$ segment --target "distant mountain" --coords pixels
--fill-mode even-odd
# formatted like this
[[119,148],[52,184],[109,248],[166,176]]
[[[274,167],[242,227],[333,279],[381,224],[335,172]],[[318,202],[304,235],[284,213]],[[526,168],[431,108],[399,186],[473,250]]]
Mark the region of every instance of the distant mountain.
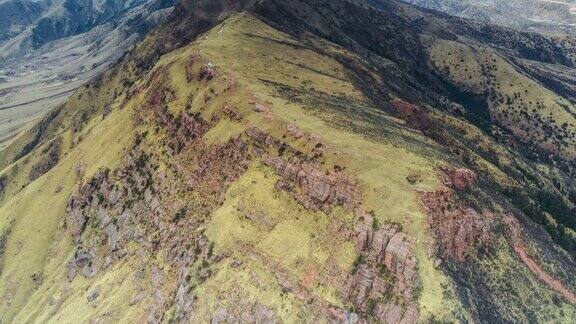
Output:
[[[170,13],[176,0],[56,0],[39,3],[22,0],[10,0],[0,3],[0,8],[4,8],[3,16],[22,17],[13,19],[12,27],[5,29],[14,31],[0,41],[0,145],[12,138],[24,127],[33,120],[64,100],[88,80],[102,72],[128,49],[140,40]],[[26,16],[20,8],[31,8]],[[5,25],[10,24],[2,19]]]
[[19,34],[28,26],[41,16],[46,7],[46,2],[34,2],[27,0],[5,0],[0,2],[0,22],[0,44]]
[[490,23],[513,27],[524,30],[528,30],[549,33],[574,33],[576,21],[576,1],[572,0],[564,0],[560,1],[550,0],[403,0],[409,3],[425,8],[440,11],[452,15]]
[[[173,6],[176,0],[131,0],[127,1],[117,0],[53,0],[47,6],[40,3],[18,0],[12,1],[21,1],[20,6],[30,6],[29,12],[35,10],[36,16],[31,14],[20,19],[24,21],[35,20],[26,24],[24,29],[0,47],[0,59],[9,60],[29,53],[40,48],[50,42],[89,32],[94,28],[105,25],[110,25],[114,28],[124,24],[133,32],[147,31],[148,20],[141,13],[146,12],[152,12]],[[128,16],[136,16],[136,20],[126,21],[122,19]],[[141,16],[137,17],[138,12]]]

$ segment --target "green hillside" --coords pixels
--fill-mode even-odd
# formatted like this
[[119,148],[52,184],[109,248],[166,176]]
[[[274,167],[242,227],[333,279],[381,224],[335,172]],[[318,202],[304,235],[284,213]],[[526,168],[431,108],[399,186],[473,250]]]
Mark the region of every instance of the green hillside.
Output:
[[[365,321],[370,322],[571,322],[576,319],[575,240],[574,106],[570,99],[512,63],[510,57],[529,60],[521,45],[541,38],[515,34],[522,41],[497,44],[498,37],[509,30],[493,30],[490,39],[463,29],[457,38],[450,20],[392,1],[305,0],[295,1],[189,1],[179,6],[169,20],[134,49],[119,65],[82,89],[32,129],[15,139],[0,156],[0,322],[297,322]],[[547,64],[570,68],[561,49],[545,43]],[[498,100],[521,93],[512,104]],[[415,20],[424,17],[426,22],[416,26]]]

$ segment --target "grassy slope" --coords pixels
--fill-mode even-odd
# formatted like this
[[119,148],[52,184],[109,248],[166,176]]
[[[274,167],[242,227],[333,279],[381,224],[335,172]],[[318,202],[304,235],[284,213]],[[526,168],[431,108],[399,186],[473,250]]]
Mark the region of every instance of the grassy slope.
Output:
[[[55,297],[57,303],[74,302],[73,294],[83,293],[80,288],[61,291],[66,274],[62,267],[73,252],[70,241],[60,229],[66,212],[67,200],[77,185],[76,168],[80,164],[85,166],[86,176],[90,176],[103,167],[113,168],[122,158],[122,150],[130,140],[129,131],[131,108],[116,111],[102,122],[93,122],[94,128],[87,134],[82,143],[72,150],[57,167],[28,186],[0,208],[2,231],[10,230],[10,234],[4,255],[0,288],[3,292],[2,312],[3,320],[9,321],[27,302],[34,311],[24,307],[21,315],[31,315],[40,310],[42,303]],[[31,278],[34,273],[43,276],[43,285],[36,288]],[[55,193],[58,186],[62,188],[61,192]]]
[[[352,84],[344,67],[329,57],[304,48],[295,40],[246,15],[238,15],[212,30],[196,42],[161,59],[156,67],[170,66],[170,83],[179,98],[168,107],[174,114],[185,109],[186,98],[193,94],[192,111],[200,111],[206,117],[223,102],[233,103],[246,118],[241,122],[221,120],[205,137],[209,143],[221,142],[243,131],[250,123],[280,138],[287,123],[297,124],[304,131],[319,134],[327,148],[325,165],[343,165],[361,180],[365,194],[363,205],[374,212],[380,223],[393,222],[402,224],[405,231],[413,237],[423,287],[420,302],[423,319],[432,316],[449,319],[456,313],[464,318],[468,316],[454,296],[448,277],[434,267],[427,251],[429,238],[424,226],[424,219],[413,188],[405,178],[417,172],[423,180],[418,186],[433,190],[437,185],[435,166],[452,161],[449,154],[421,134],[405,129],[400,122],[375,110]],[[7,200],[0,208],[0,230],[9,232],[0,281],[0,292],[3,296],[0,311],[5,321],[48,320],[63,322],[83,321],[105,313],[111,313],[110,319],[129,321],[145,318],[145,308],[127,305],[134,293],[130,276],[138,257],[133,257],[107,271],[99,273],[93,280],[78,279],[69,285],[65,276],[65,263],[73,251],[69,236],[60,229],[68,198],[76,186],[75,170],[80,161],[86,166],[85,179],[104,166],[113,169],[121,162],[122,150],[128,147],[133,137],[131,116],[134,108],[143,101],[144,94],[133,99],[123,108],[117,100],[108,118],[94,117],[86,128],[79,144],[70,149],[57,167],[19,192],[12,190],[7,193]],[[273,277],[270,265],[250,259],[251,252],[265,255],[292,276],[303,278],[311,268],[321,272],[327,259],[335,259],[342,272],[348,270],[356,256],[349,242],[334,242],[325,229],[332,216],[349,223],[355,216],[340,209],[331,214],[307,212],[288,196],[273,190],[276,177],[270,169],[256,163],[227,191],[223,205],[211,215],[205,231],[218,251],[226,251],[245,262],[239,271],[225,264],[207,281],[195,288],[199,299],[198,320],[207,320],[222,303],[222,297],[232,291],[240,291],[243,298],[256,300],[276,310],[282,320],[313,319],[299,300],[283,293]],[[231,98],[217,98],[207,107],[201,103],[206,88],[193,89],[186,85],[184,67],[190,55],[198,52],[231,78],[237,80],[241,88]],[[234,208],[239,201],[255,208],[262,208],[277,225],[272,231],[258,227],[242,218]],[[254,111],[249,103],[251,93],[271,104],[274,121],[268,121]],[[314,293],[333,305],[342,305],[342,300],[331,283],[314,287]],[[315,94],[305,100],[289,100],[275,84]],[[92,307],[86,296],[101,286],[101,295],[106,296],[106,302]],[[291,140],[290,144],[305,151],[309,149],[305,140]],[[42,273],[43,283],[35,287],[31,278],[34,273]],[[378,120],[379,136],[370,133],[374,126],[365,120]],[[518,265],[504,249],[500,259]],[[537,282],[528,285],[536,291],[546,290]],[[329,44],[323,44],[330,51],[344,51]],[[367,113],[367,119],[358,118],[357,109]],[[62,191],[56,195],[55,188],[62,185]],[[237,246],[250,246],[246,252]],[[336,99],[346,97],[343,105]],[[151,125],[139,125],[143,130]]]
[[431,45],[430,54],[432,64],[445,73],[450,80],[473,93],[488,95],[489,112],[493,119],[505,127],[512,130],[514,134],[548,150],[554,151],[567,159],[572,160],[576,155],[576,136],[572,131],[576,126],[575,109],[574,104],[556,94],[525,74],[515,69],[510,62],[494,51],[486,47],[465,45],[461,43],[450,41],[436,41]]
[[[335,126],[344,124],[346,128],[357,122],[362,127],[362,121],[348,120],[339,123],[340,118],[345,118],[341,112],[292,103],[277,95],[276,89],[268,86],[266,82],[254,82],[254,79],[272,81],[297,88],[303,87],[334,96],[344,96],[358,100],[364,109],[371,109],[368,103],[347,79],[346,70],[334,60],[310,50],[298,49],[284,43],[299,45],[297,41],[272,29],[252,17],[238,16],[224,26],[221,33],[215,28],[202,43],[201,50],[218,65],[233,73],[264,100],[272,103],[274,115],[285,122],[297,124],[304,130],[320,134],[334,153],[326,155],[337,164],[341,163],[348,166],[363,182],[367,188],[365,202],[368,209],[374,211],[380,222],[397,222],[404,225],[405,230],[419,239],[416,243],[416,252],[419,258],[423,283],[422,307],[424,311],[439,314],[450,311],[450,301],[438,299],[445,279],[441,273],[433,268],[432,262],[425,254],[427,239],[424,233],[424,216],[420,210],[415,193],[406,179],[410,174],[419,173],[425,181],[421,185],[428,189],[435,187],[434,168],[438,160],[418,152],[423,148],[406,149],[406,143],[395,143],[395,136],[374,141],[361,134]],[[404,131],[389,121],[386,130],[414,138],[420,146],[435,145],[423,136]],[[253,57],[262,59],[246,60],[236,60],[227,55],[231,51],[237,52],[238,57]],[[273,133],[275,128],[271,124],[267,129]],[[328,48],[335,51],[342,49]]]

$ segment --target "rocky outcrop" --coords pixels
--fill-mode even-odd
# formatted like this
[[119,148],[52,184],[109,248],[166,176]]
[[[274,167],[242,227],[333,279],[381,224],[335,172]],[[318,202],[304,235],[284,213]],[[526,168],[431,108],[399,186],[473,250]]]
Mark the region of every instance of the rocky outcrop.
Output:
[[492,228],[494,224],[494,215],[490,213],[481,213],[470,207],[458,197],[454,190],[460,191],[470,189],[474,184],[476,176],[472,171],[465,169],[441,168],[439,175],[441,180],[444,185],[432,192],[422,191],[418,192],[421,204],[427,216],[427,225],[435,240],[433,248],[436,255],[456,261],[463,262],[469,252],[479,244],[490,241],[492,234]]
[[[415,286],[417,286],[417,261],[410,248],[410,241],[405,233],[400,232],[397,226],[392,225],[376,228],[376,222],[371,215],[362,211],[360,207],[362,195],[359,185],[354,177],[338,168],[326,172],[314,158],[307,159],[300,153],[266,133],[254,127],[250,127],[246,132],[265,165],[270,166],[280,177],[276,189],[287,191],[304,207],[310,210],[321,210],[329,214],[333,206],[341,206],[350,211],[357,212],[360,220],[352,234],[341,228],[335,236],[355,239],[357,243],[357,250],[360,256],[356,262],[354,271],[343,284],[342,288],[345,298],[353,304],[357,310],[367,317],[390,323],[415,323],[418,317],[418,309],[416,305]],[[267,224],[265,215],[258,212],[250,211],[245,213],[247,218],[261,226],[270,227],[274,224]],[[287,133],[297,139],[306,135],[298,127],[287,125]],[[338,316],[333,317],[346,321],[352,316],[337,312]],[[285,153],[278,155],[269,153],[271,147]],[[305,277],[304,284],[313,278],[310,274]],[[289,289],[296,289],[293,285],[287,284]],[[315,143],[320,143],[320,138],[315,138]],[[305,294],[302,286],[300,294]]]
[[162,127],[166,131],[169,140],[168,145],[172,150],[174,154],[178,154],[181,150],[195,140],[200,138],[209,130],[211,123],[202,119],[198,114],[190,115],[187,111],[183,111],[177,116],[173,116],[168,110],[168,103],[176,99],[176,96],[173,90],[166,86],[152,85],[153,89],[145,105],[137,110],[138,113],[135,116],[135,123],[140,124],[144,122],[141,118],[148,115],[145,111],[151,111],[154,119],[157,125]]
[[297,126],[293,124],[288,124],[286,127],[286,131],[287,131],[289,135],[296,139],[299,139],[305,136],[305,133]]
[[[145,298],[151,299],[150,313],[148,318],[150,322],[160,322],[168,306],[173,306],[175,319],[182,321],[189,319],[193,311],[194,303],[191,278],[197,276],[204,280],[211,275],[207,267],[221,257],[212,254],[212,245],[200,232],[182,230],[177,224],[195,229],[199,224],[191,224],[185,212],[176,212],[180,208],[171,200],[164,197],[175,194],[169,188],[175,184],[176,180],[154,170],[153,164],[145,153],[136,148],[126,156],[124,166],[113,172],[105,170],[100,172],[78,188],[69,201],[66,225],[76,244],[76,251],[67,264],[68,277],[71,281],[80,274],[88,278],[92,277],[129,255],[139,257],[142,263],[135,276],[136,284],[143,291],[149,286],[154,287],[150,296],[140,293],[134,297],[134,304]],[[160,249],[166,252],[166,261],[172,277],[170,282],[163,280],[165,274],[153,265],[147,264]],[[199,260],[204,260],[198,272],[194,272],[191,268]],[[145,282],[149,276],[152,283]],[[171,299],[166,291],[173,293]],[[147,277],[145,271],[151,271]]]
[[356,182],[354,178],[340,171],[324,171],[318,165],[295,158],[290,161],[287,161],[280,157],[269,155],[263,155],[263,163],[274,168],[277,174],[281,176],[283,180],[279,183],[277,187],[291,192],[296,200],[308,209],[315,210],[323,210],[329,212],[331,207],[336,205],[343,206],[349,209],[354,209],[359,203],[361,195]]
[[417,112],[417,108],[416,106],[401,99],[397,98],[396,98],[390,101],[390,103],[394,112],[398,115],[405,118],[409,118],[413,116]]
[[267,121],[273,121],[274,117],[272,112],[272,108],[271,104],[263,104],[258,102],[254,100],[250,103],[254,105],[254,111],[255,111],[262,114]]
[[247,144],[239,138],[234,138],[222,145],[218,145],[203,149],[201,144],[193,149],[200,155],[196,158],[192,167],[185,168],[179,167],[187,175],[188,183],[191,187],[211,195],[218,196],[221,194],[246,171],[250,163],[248,148]]
[[223,113],[231,120],[236,121],[240,121],[242,118],[241,114],[235,108],[230,105],[226,104],[222,109]]
[[[130,155],[126,157],[127,162],[125,167],[118,170],[113,174],[107,170],[99,172],[87,182],[81,185],[69,201],[67,209],[68,216],[66,225],[77,246],[77,251],[68,264],[69,279],[73,279],[79,269],[94,276],[98,269],[105,269],[113,262],[124,257],[127,253],[125,249],[129,241],[143,244],[143,233],[133,224],[141,218],[145,218],[147,222],[157,223],[162,211],[158,195],[158,187],[153,185],[153,178],[150,168],[146,162],[148,158],[144,153],[137,155]],[[87,246],[89,252],[85,252]]]
[[395,116],[405,121],[407,125],[415,129],[421,130],[423,132],[427,134],[433,129],[438,128],[434,124],[432,120],[428,115],[425,108],[419,107],[415,105],[398,98],[397,98],[390,101],[390,106],[392,111]]
[[201,67],[200,72],[198,76],[198,81],[200,81],[204,80],[209,81],[213,79],[216,75],[216,70],[212,63],[210,62]]
[[442,188],[432,192],[420,192],[419,195],[421,203],[427,215],[427,224],[435,239],[434,250],[436,254],[442,257],[462,262],[473,248],[479,244],[490,240],[494,216],[488,213],[482,214],[462,203],[450,189],[446,188]]
[[92,253],[81,251],[83,250],[77,250],[72,258],[68,262],[67,266],[68,266],[67,276],[69,280],[73,280],[79,272],[86,278],[90,278],[96,275],[98,270],[94,260]]
[[347,280],[344,287],[344,291],[347,298],[357,309],[385,323],[415,323],[418,317],[418,310],[416,304],[415,287],[417,283],[417,261],[410,248],[411,243],[406,234],[400,232],[396,225],[387,225],[380,228],[375,228],[375,221],[369,213],[361,213],[354,233],[357,244],[357,250],[360,256],[355,265],[355,271]]
[[441,167],[439,171],[440,175],[440,180],[445,186],[453,188],[460,191],[472,188],[477,180],[477,175],[472,171],[468,169],[463,168],[459,168]]
[[[235,249],[244,251],[251,259],[260,261],[275,275],[281,289],[306,306],[319,319],[342,322],[374,320],[391,323],[414,323],[419,314],[416,304],[417,270],[416,257],[411,253],[411,240],[394,225],[379,227],[370,215],[361,211],[362,190],[354,177],[336,166],[326,171],[321,162],[325,147],[319,135],[307,134],[294,125],[285,126],[286,138],[304,138],[310,142],[308,154],[297,150],[283,140],[253,126],[222,144],[210,144],[202,137],[221,119],[242,121],[242,116],[236,108],[227,104],[218,104],[211,120],[184,111],[175,117],[167,107],[175,97],[174,91],[161,83],[149,85],[147,101],[136,109],[135,123],[156,126],[153,140],[146,131],[138,134],[121,167],[116,170],[99,172],[81,186],[69,201],[67,227],[76,244],[76,253],[71,256],[68,267],[70,281],[79,274],[93,277],[127,256],[132,260],[139,260],[134,273],[136,291],[130,303],[149,307],[148,321],[153,323],[165,321],[168,308],[175,321],[195,321],[197,287],[210,278],[225,262],[229,262],[233,269],[241,268],[243,263],[227,253],[217,254],[203,233],[204,224],[222,204],[230,187],[249,167],[253,161],[260,160],[278,175],[277,189],[288,192],[296,201],[309,210],[331,212],[333,207],[340,206],[350,212],[358,212],[360,220],[355,230],[334,221],[329,228],[340,240],[356,240],[359,257],[352,273],[347,273],[332,257],[327,262],[327,274],[311,265],[303,279],[298,277],[271,257],[239,241]],[[232,302],[219,305],[212,321],[278,322],[276,310],[244,297],[239,289],[217,296]],[[245,207],[240,199],[234,207],[250,223],[270,232],[277,224],[265,211],[253,206]],[[340,288],[344,302],[354,305],[353,312],[334,305],[317,294],[314,287],[321,283]],[[149,140],[162,141],[165,151],[148,150]],[[207,76],[198,81],[196,73],[191,81],[206,83],[211,82]],[[160,252],[163,256],[161,265],[155,263]],[[92,302],[97,303],[104,299],[98,296]],[[264,107],[261,113],[272,112]]]

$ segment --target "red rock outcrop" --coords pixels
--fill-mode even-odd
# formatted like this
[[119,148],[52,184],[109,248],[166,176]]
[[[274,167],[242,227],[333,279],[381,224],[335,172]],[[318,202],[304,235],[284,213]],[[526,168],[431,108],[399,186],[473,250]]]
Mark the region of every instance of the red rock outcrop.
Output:
[[[114,172],[101,172],[79,188],[70,200],[68,224],[77,244],[77,253],[70,258],[70,273],[82,272],[92,277],[129,253],[132,258],[141,260],[134,273],[135,283],[141,287],[130,303],[139,304],[145,291],[152,290],[146,301],[150,308],[149,322],[159,322],[167,309],[172,310],[175,321],[194,321],[195,296],[194,285],[209,278],[219,262],[230,262],[234,269],[243,264],[227,254],[218,255],[203,234],[203,227],[210,214],[221,205],[226,191],[246,170],[251,162],[258,158],[276,171],[280,178],[277,188],[290,192],[296,200],[308,209],[328,211],[337,204],[352,212],[360,209],[362,194],[356,179],[338,167],[326,172],[319,159],[324,149],[319,135],[310,134],[308,138],[315,147],[310,157],[255,127],[249,127],[245,133],[222,144],[209,145],[202,137],[215,123],[215,119],[225,115],[234,121],[243,118],[233,107],[224,105],[210,121],[184,112],[174,117],[166,107],[175,96],[168,86],[151,85],[148,101],[137,109],[136,123],[143,120],[156,124],[159,135],[153,140],[162,140],[170,150],[160,153],[153,151],[146,155],[147,141],[145,133],[138,135],[122,166]],[[247,255],[261,261],[275,274],[282,289],[291,293],[320,317],[332,321],[357,321],[365,323],[368,319],[391,323],[414,323],[419,315],[414,299],[417,267],[416,260],[411,251],[411,242],[397,227],[390,225],[378,228],[369,214],[360,213],[360,221],[354,231],[345,226],[340,231],[341,239],[357,239],[358,253],[363,256],[357,263],[356,272],[349,274],[333,265],[336,285],[341,285],[346,298],[362,313],[363,319],[345,309],[336,307],[319,297],[314,289],[317,283],[328,280],[324,272],[311,266],[304,279],[293,277],[278,264],[248,248]],[[240,295],[235,291],[217,297],[234,301],[231,306],[219,308],[213,319],[226,321],[269,322],[278,320],[273,311]],[[239,211],[250,221],[268,230],[276,226],[263,211],[246,209],[238,205]],[[218,74],[211,74],[206,64],[199,75],[195,73],[190,64],[191,82],[200,79],[206,83],[212,78],[221,78]],[[296,127],[286,127],[288,134],[296,139],[306,135]],[[154,255],[161,252],[164,256],[161,267],[156,265]],[[258,107],[264,115],[271,114],[270,107]]]
[[398,98],[394,99],[390,102],[390,103],[395,113],[405,118],[407,118],[411,117],[415,114],[417,110],[416,106],[412,104]]
[[438,175],[444,185],[432,192],[418,192],[421,204],[427,216],[427,223],[429,230],[435,239],[434,250],[437,255],[460,262],[464,261],[468,253],[476,246],[491,239],[491,233],[494,222],[494,215],[490,213],[480,213],[467,205],[459,199],[454,190],[459,191],[472,188],[476,180],[476,176],[472,171],[465,169],[441,168]]
[[250,161],[247,144],[239,138],[235,138],[222,145],[218,145],[207,148],[197,159],[191,166],[186,167],[184,172],[187,176],[189,185],[193,188],[201,189],[202,191],[212,195],[222,193],[228,188],[231,183],[235,181],[245,172],[249,165]]
[[305,136],[305,133],[297,126],[293,124],[288,124],[286,127],[287,132],[293,137],[297,139],[299,139]]
[[[416,283],[417,261],[410,248],[410,241],[406,235],[398,230],[395,225],[388,225],[378,229],[374,229],[374,221],[372,215],[365,213],[361,213],[360,220],[356,225],[355,232],[358,252],[361,256],[356,265],[357,269],[348,279],[344,287],[345,295],[359,310],[373,314],[378,320],[388,323],[415,323],[418,316],[418,311],[415,303],[414,288]],[[384,304],[381,299],[385,299]]]
[[200,72],[198,76],[198,81],[205,80],[209,81],[212,80],[216,75],[216,70],[213,65],[209,62],[201,67]]
[[240,121],[242,118],[240,113],[233,107],[227,104],[222,108],[223,113],[228,116],[229,119],[235,121]]
[[[410,241],[404,233],[398,231],[397,227],[391,225],[375,230],[373,217],[369,214],[360,211],[360,220],[354,232],[347,234],[347,230],[340,228],[338,237],[356,238],[357,250],[363,256],[357,263],[355,272],[349,276],[343,287],[344,295],[356,308],[364,313],[369,313],[379,320],[391,323],[415,323],[418,316],[418,310],[414,301],[414,291],[417,269],[417,261],[410,248]],[[268,134],[254,127],[250,127],[246,132],[253,144],[260,148],[263,163],[273,168],[281,178],[277,185],[277,189],[288,191],[306,209],[330,211],[333,206],[338,205],[355,212],[359,208],[362,194],[359,185],[353,177],[338,168],[326,171],[317,163],[312,160],[305,160],[296,154],[288,158],[266,153],[271,148],[285,148],[283,144]],[[287,130],[295,138],[306,135],[295,127],[291,127]],[[260,224],[263,218],[261,214],[250,214],[246,216]],[[389,296],[390,300],[383,302],[384,296]],[[288,147],[286,149],[292,153],[296,153]],[[316,142],[321,143],[318,136]],[[308,275],[306,280],[312,280]]]
[[258,102],[254,102],[254,111],[261,113],[267,121],[271,121],[275,119],[274,118],[271,108],[273,107],[269,104],[263,104]]
[[455,194],[449,188],[442,188],[434,192],[420,192],[419,195],[421,203],[427,215],[427,224],[435,239],[435,244],[434,249],[437,254],[443,257],[447,257],[460,262],[464,261],[467,255],[471,249],[482,242],[488,242],[491,238],[491,233],[494,216],[488,213],[482,214],[460,202]]
[[429,117],[425,108],[416,106],[401,99],[397,98],[390,101],[390,105],[392,109],[395,116],[405,121],[411,127],[422,131],[425,133],[427,133],[435,127],[433,122],[431,118]]
[[440,179],[444,185],[460,190],[468,189],[472,188],[475,183],[477,179],[477,175],[472,171],[464,168],[460,168],[440,167]]
[[[359,204],[360,194],[357,184],[354,178],[340,171],[323,171],[318,165],[295,158],[290,161],[287,161],[280,157],[269,155],[263,155],[263,163],[274,168],[278,174],[283,178],[284,182],[279,184],[279,188],[290,189],[295,199],[308,209],[330,211],[331,206],[338,205],[343,206],[349,209],[353,209]],[[291,188],[291,184],[295,184],[295,188]]]

